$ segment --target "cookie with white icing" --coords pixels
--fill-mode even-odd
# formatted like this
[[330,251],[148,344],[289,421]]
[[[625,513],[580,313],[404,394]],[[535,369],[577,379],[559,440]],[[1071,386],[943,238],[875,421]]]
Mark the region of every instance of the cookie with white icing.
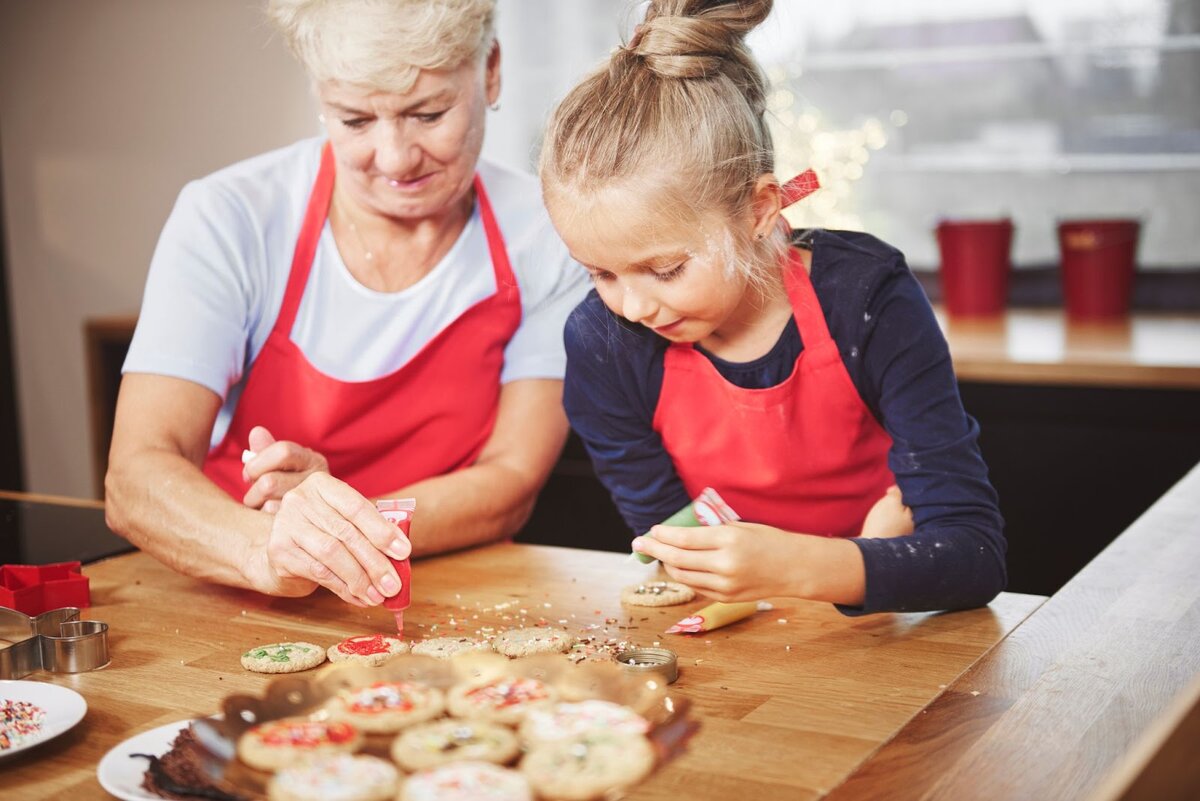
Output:
[[352,753],[360,749],[363,743],[363,736],[353,725],[340,721],[315,721],[299,718],[286,718],[256,725],[242,734],[237,745],[238,757],[247,765],[264,771],[274,771],[314,757],[340,753]]
[[399,681],[375,682],[366,687],[341,691],[325,705],[331,720],[345,721],[366,733],[394,733],[407,726],[437,717],[445,709],[444,696],[440,690],[417,682]]
[[328,648],[327,657],[332,662],[350,662],[373,667],[383,664],[396,656],[409,652],[409,644],[395,637],[382,634],[351,636]]
[[480,720],[516,726],[529,710],[554,703],[558,700],[557,690],[538,679],[519,677],[501,677],[461,684],[451,689],[447,697],[447,707],[453,716],[465,719]]
[[326,648],[307,642],[282,642],[255,647],[242,654],[240,660],[242,667],[253,672],[272,674],[297,672],[313,668],[323,663],[326,659]]
[[459,762],[414,774],[404,783],[398,801],[532,801],[533,796],[528,781],[519,772],[484,762]]
[[530,710],[520,725],[519,732],[522,743],[531,748],[542,744],[577,738],[595,732],[634,736],[646,734],[650,727],[648,721],[630,708],[604,700],[594,699],[573,703],[560,703],[553,706]]
[[519,744],[512,730],[502,725],[479,721],[447,719],[416,725],[404,731],[391,745],[391,757],[407,771],[414,772],[460,761],[477,761],[505,764],[513,760],[519,752]]
[[491,650],[491,645],[486,641],[463,637],[441,637],[427,639],[412,645],[411,650],[412,654],[419,654],[441,659],[447,659],[461,653],[485,651]]
[[621,602],[626,605],[655,607],[660,606],[670,606],[689,602],[695,598],[695,591],[686,585],[677,582],[667,581],[651,581],[640,584],[627,586],[622,590]]
[[275,774],[268,786],[268,801],[390,801],[395,797],[400,778],[399,771],[391,764],[374,756],[337,754],[313,759],[284,769]]
[[539,653],[562,653],[568,649],[573,639],[565,630],[553,627],[533,627],[508,630],[497,636],[492,644],[495,651],[508,657],[521,657]]
[[538,796],[566,801],[588,801],[633,786],[651,772],[655,763],[654,749],[645,737],[601,732],[592,732],[581,737],[543,744],[531,749],[521,762],[520,769]]

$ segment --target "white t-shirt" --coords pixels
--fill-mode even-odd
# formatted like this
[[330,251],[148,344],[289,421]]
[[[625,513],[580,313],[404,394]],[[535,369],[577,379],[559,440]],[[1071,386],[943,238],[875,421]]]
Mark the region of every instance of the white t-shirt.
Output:
[[[151,373],[187,379],[211,389],[224,400],[212,434],[212,447],[223,439],[249,371],[276,321],[324,139],[309,139],[228,167],[185,186],[162,232],[150,268],[138,324],[122,371],[126,373]],[[417,283],[399,292],[378,292],[363,286],[348,272],[326,221],[291,336],[313,367],[340,381],[365,381],[388,375],[403,366],[431,339],[473,305],[496,292],[496,285],[478,204],[461,235],[441,261]],[[501,230],[520,293],[523,321],[506,348],[501,383],[528,378],[563,378],[565,364],[561,333],[568,314],[588,291],[587,273],[573,261],[549,222],[535,178],[483,161],[477,166]]]

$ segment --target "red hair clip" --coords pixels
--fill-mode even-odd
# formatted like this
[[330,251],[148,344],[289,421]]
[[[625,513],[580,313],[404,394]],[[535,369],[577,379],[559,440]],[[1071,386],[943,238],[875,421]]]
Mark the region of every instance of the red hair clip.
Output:
[[783,206],[788,207],[811,194],[820,188],[819,180],[815,172],[810,168],[785,183],[781,187],[783,198]]

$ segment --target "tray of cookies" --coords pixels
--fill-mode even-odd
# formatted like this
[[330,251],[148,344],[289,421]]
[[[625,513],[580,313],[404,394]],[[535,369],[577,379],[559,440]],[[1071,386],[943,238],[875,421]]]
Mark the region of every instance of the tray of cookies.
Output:
[[261,696],[235,695],[224,699],[222,718],[194,722],[191,730],[207,758],[205,768],[215,785],[236,798],[296,801],[334,797],[352,799],[616,799],[682,750],[699,725],[689,715],[689,701],[671,691],[661,677],[632,675],[611,662],[574,664],[555,653],[508,659],[500,654],[467,651],[447,659],[403,653],[376,667],[346,662],[333,663],[314,674],[283,676],[270,682]]

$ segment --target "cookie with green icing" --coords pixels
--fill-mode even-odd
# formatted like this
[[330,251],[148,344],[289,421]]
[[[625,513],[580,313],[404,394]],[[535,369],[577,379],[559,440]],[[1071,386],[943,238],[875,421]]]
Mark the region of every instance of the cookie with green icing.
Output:
[[298,672],[316,667],[326,660],[326,649],[308,642],[285,642],[259,646],[251,649],[242,654],[240,661],[244,669],[254,672],[273,674]]

